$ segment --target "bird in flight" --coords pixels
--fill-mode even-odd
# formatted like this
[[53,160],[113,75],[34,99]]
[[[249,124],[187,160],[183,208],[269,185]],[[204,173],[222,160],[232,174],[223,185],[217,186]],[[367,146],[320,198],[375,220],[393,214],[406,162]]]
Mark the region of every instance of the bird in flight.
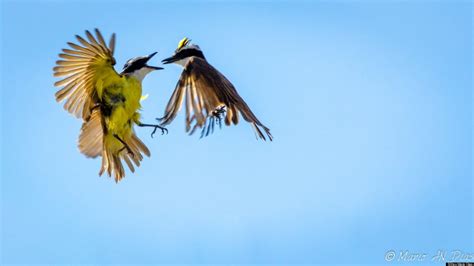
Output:
[[258,137],[264,140],[267,138],[271,141],[273,138],[269,129],[261,123],[238,93],[230,81],[207,61],[198,45],[190,44],[189,38],[183,38],[179,43],[177,48],[172,56],[163,60],[162,63],[166,64],[173,63],[181,65],[184,68],[173,93],[166,107],[165,112],[163,117],[158,119],[162,127],[172,122],[177,115],[184,101],[186,109],[186,132],[193,134],[197,128],[201,128],[201,137],[206,136],[213,131],[216,123],[221,124],[221,119],[225,119],[225,125],[238,124],[239,120],[239,113],[242,115],[243,119],[252,125]]
[[116,182],[120,181],[125,175],[122,160],[126,163],[133,173],[135,165],[139,167],[144,155],[150,157],[150,152],[146,145],[135,134],[134,125],[142,127],[153,127],[152,137],[158,128],[164,133],[166,129],[161,126],[142,123],[140,119],[140,100],[142,96],[142,80],[149,73],[163,68],[148,65],[147,63],[157,52],[145,56],[132,58],[126,62],[120,74],[113,68],[116,62],[113,56],[116,42],[115,34],[112,34],[107,46],[99,30],[95,28],[95,36],[89,31],[85,31],[86,39],[76,34],[79,44],[68,42],[69,48],[58,54],[60,58],[53,69],[55,77],[63,77],[54,85],[62,88],[54,94],[58,102],[65,101],[64,108],[70,113],[83,120],[78,143],[79,149],[86,157],[95,158],[102,155],[102,162],[99,175],[107,172],[110,177],[113,173]]

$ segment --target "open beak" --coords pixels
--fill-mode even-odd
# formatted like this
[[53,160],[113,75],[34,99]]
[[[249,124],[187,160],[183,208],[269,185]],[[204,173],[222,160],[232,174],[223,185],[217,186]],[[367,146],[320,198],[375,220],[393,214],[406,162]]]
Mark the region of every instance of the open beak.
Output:
[[[154,66],[146,65],[146,67],[156,70],[161,70],[165,68]],[[147,59],[147,63],[155,54],[156,56],[157,52],[155,52],[151,54],[147,57],[146,61]]]
[[178,60],[173,56],[170,57],[162,60],[163,65],[164,64],[167,64],[172,63]]

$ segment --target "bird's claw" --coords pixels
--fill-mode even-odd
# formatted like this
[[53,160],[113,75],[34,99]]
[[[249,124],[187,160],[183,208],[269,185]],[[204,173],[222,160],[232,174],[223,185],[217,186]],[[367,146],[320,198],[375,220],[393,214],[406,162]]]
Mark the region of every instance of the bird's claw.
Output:
[[215,118],[216,119],[219,126],[221,129],[221,123],[224,113],[225,115],[226,110],[224,105],[221,106],[216,108],[211,114],[211,118]]
[[157,129],[160,129],[162,133],[161,135],[164,135],[165,133],[168,134],[168,132],[167,128],[156,125],[155,124],[154,129],[151,134],[152,139],[155,133],[156,133]]
[[221,115],[225,113],[226,109],[225,110],[225,105],[221,105],[223,106],[220,106],[213,110],[212,115],[213,116],[219,118],[221,118]]

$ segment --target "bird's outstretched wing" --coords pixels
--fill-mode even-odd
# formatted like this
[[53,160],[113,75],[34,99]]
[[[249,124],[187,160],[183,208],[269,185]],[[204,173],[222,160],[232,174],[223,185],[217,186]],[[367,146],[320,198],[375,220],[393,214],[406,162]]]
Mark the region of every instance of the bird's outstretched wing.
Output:
[[53,85],[63,88],[56,92],[55,97],[58,102],[65,100],[64,108],[78,118],[82,117],[85,121],[89,118],[92,109],[97,102],[101,93],[99,84],[106,79],[115,78],[119,78],[119,76],[113,67],[116,61],[113,56],[115,45],[115,35],[113,33],[107,46],[102,35],[98,29],[95,29],[96,38],[88,31],[86,31],[87,40],[77,35],[76,37],[80,45],[68,41],[68,45],[73,49],[62,49],[63,53],[59,54],[60,60],[56,61],[56,65],[53,69],[55,77],[66,77],[57,82]]
[[229,80],[205,60],[198,57],[192,57],[186,65],[165,110],[164,116],[161,120],[161,125],[166,125],[172,122],[181,108],[183,101],[185,101],[186,111],[186,131],[192,134],[198,128],[202,128],[202,135],[207,135],[213,129],[215,121],[220,121],[220,112],[225,108],[225,121],[226,125],[237,124],[239,120],[239,112],[246,122],[251,123],[260,138],[266,140],[265,134],[261,130],[265,132],[267,137],[272,140],[272,136],[269,129],[263,125],[253,113],[245,102],[240,96]]

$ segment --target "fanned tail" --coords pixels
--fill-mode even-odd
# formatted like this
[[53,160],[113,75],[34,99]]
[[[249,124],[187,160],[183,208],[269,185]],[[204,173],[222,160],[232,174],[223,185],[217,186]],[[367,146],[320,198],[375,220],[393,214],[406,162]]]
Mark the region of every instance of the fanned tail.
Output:
[[122,162],[123,159],[133,174],[135,170],[135,166],[139,167],[144,155],[148,157],[150,156],[150,152],[146,145],[133,133],[131,135],[123,140],[129,148],[131,152],[125,148],[123,144],[112,136],[107,135],[104,139],[102,154],[102,164],[98,175],[102,175],[106,171],[109,177],[113,175],[116,182],[118,182],[125,177],[125,171]]

